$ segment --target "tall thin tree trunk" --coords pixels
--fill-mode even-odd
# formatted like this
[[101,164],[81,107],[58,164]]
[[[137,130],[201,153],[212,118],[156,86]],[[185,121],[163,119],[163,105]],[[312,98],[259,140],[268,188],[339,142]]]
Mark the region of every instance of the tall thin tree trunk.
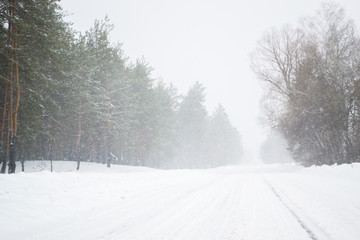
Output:
[[108,115],[107,124],[107,129],[106,146],[106,151],[107,163],[107,167],[111,168],[111,155],[110,153],[111,149],[110,145],[111,147],[111,143],[110,134],[111,136],[110,127],[110,107],[109,105],[111,104],[108,104],[107,111]]
[[107,166],[108,167],[110,168],[111,166],[111,158],[112,158],[110,153],[111,149],[111,142],[110,135],[111,137],[110,122],[110,103],[111,103],[109,91],[109,78],[107,73],[106,78],[106,93],[108,98],[107,111],[107,124],[106,124],[107,129],[106,144],[106,148]]
[[22,171],[23,173],[25,169],[24,162],[24,149],[25,148],[21,147],[20,152],[20,159]]
[[0,171],[1,173],[5,173],[6,169],[6,160],[7,156],[6,151],[6,142],[4,138],[6,136],[5,131],[7,131],[7,129],[5,129],[6,123],[7,104],[8,86],[8,80],[5,80],[5,90],[4,95],[3,110],[1,126],[1,130],[0,147],[1,147],[3,151],[3,155],[1,160],[2,164],[1,170]]
[[80,163],[81,145],[82,123],[82,107],[81,90],[80,92],[79,110],[78,115],[78,134],[75,149],[76,147],[77,157],[77,166],[76,170],[79,170],[80,168]]
[[[7,117],[7,131],[5,145],[5,153],[3,159],[3,164],[1,169],[1,173],[6,173],[7,157],[9,153],[10,142],[11,136],[11,126],[12,122],[11,115],[12,117],[11,110],[12,112],[11,99],[12,101],[11,94],[12,85],[10,81],[10,97],[8,110]],[[13,156],[14,155],[10,156],[13,157]]]
[[4,135],[5,129],[6,114],[7,108],[7,101],[8,85],[8,80],[5,80],[4,99],[3,97],[3,109],[1,125],[1,143],[3,142],[5,134]]
[[8,58],[9,58],[8,83],[5,88],[9,88],[9,97],[5,98],[4,105],[4,109],[3,118],[6,114],[6,126],[5,123],[5,118],[3,119],[2,126],[3,130],[1,135],[6,137],[5,142],[5,149],[2,162],[1,173],[6,173],[7,158],[9,150],[10,138],[12,122],[12,110],[13,88],[13,73],[14,73],[13,69],[14,65],[13,52],[13,24],[14,17],[13,19],[14,10],[13,5],[15,2],[15,0],[11,3],[9,3],[9,7],[8,34]]
[[[15,9],[16,4],[16,0],[13,0],[11,19],[12,23],[12,28],[10,34],[12,46],[11,51],[12,49],[12,54],[13,58],[11,62],[11,80],[10,85],[9,106],[10,128],[8,139],[9,139],[10,156],[9,157],[9,173],[15,173],[16,165],[15,161],[16,147],[15,148],[17,129],[17,116],[19,105],[20,96],[19,75],[18,69],[17,52],[16,54],[17,48],[17,40],[16,42],[17,27],[15,23],[16,7]],[[14,88],[16,88],[16,97],[15,106],[14,106]]]
[[9,122],[8,127],[9,125],[8,131],[7,144],[7,148],[8,148],[10,152],[9,157],[9,167],[8,172],[10,173],[14,173],[16,165],[15,164],[15,149],[14,142],[15,138],[14,133],[14,121],[13,108],[14,94],[13,96],[14,88],[14,64],[15,60],[14,58],[11,64],[11,79],[10,86],[9,105],[8,114]]

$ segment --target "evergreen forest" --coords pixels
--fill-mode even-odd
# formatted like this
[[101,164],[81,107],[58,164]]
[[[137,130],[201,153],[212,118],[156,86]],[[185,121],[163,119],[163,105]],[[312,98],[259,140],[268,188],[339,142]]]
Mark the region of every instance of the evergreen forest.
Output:
[[238,131],[230,122],[224,107],[220,104],[212,114],[208,113],[205,106],[205,87],[199,82],[194,83],[184,95],[179,94],[173,85],[153,76],[151,66],[144,58],[131,62],[124,52],[120,43],[114,43],[109,40],[109,35],[113,27],[109,19],[97,20],[92,27],[83,33],[76,32],[65,19],[58,0],[1,0],[0,5],[0,151],[1,173],[14,173],[17,165],[24,171],[24,162],[31,160],[62,160],[77,161],[78,170],[82,161],[105,163],[109,167],[113,164],[148,166],[158,168],[203,168],[238,163],[242,157],[241,137]]

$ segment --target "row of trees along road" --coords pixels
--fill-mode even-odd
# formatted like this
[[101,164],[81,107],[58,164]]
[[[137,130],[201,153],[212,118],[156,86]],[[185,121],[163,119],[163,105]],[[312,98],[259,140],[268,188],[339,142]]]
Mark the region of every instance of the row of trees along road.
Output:
[[360,41],[358,30],[353,21],[346,18],[344,9],[333,3],[324,3],[321,8],[315,16],[302,19],[297,27],[286,26],[279,30],[272,30],[266,33],[260,40],[253,59],[253,69],[268,91],[264,106],[267,111],[268,120],[271,125],[279,130],[287,140],[292,157],[296,161],[305,165],[336,164],[356,162],[360,161]]
[[[233,163],[239,160],[241,151],[240,137],[236,129],[232,127],[223,107],[218,107],[213,116],[209,116],[204,106],[205,95],[203,86],[197,82],[185,96],[179,96],[173,86],[151,78],[151,68],[142,58],[133,63],[125,57],[120,44],[114,44],[109,41],[109,36],[112,26],[106,18],[102,21],[96,21],[92,28],[83,34],[77,33],[64,20],[64,16],[57,0],[0,0],[0,113],[1,137],[0,142],[1,172],[5,174],[7,165],[9,174],[15,172],[16,161],[21,161],[24,171],[24,160],[38,159],[73,160],[78,162],[78,170],[82,161],[93,161],[106,163],[108,167],[112,163],[158,167],[208,167]],[[220,131],[214,129],[225,129]]]

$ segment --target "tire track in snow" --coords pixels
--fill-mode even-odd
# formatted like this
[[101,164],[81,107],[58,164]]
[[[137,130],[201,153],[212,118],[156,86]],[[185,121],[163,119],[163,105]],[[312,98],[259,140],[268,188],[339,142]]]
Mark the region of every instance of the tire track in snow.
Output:
[[316,236],[310,229],[301,219],[295,212],[292,208],[289,207],[289,206],[282,198],[275,189],[267,180],[263,179],[266,183],[270,189],[282,204],[291,214],[296,220],[299,224],[307,233],[309,237],[313,240],[318,240],[318,238]]

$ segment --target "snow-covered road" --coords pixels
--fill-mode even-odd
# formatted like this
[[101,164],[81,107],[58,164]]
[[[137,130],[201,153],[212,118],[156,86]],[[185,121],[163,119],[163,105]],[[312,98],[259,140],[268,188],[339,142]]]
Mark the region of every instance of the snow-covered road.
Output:
[[360,239],[360,164],[331,167],[321,167],[305,169],[297,166],[282,166],[228,167],[206,170],[154,170],[141,168],[114,166],[110,170],[101,165],[84,164],[81,172],[50,173],[46,172],[30,173],[0,176],[0,200],[2,207],[0,217],[1,239],[57,240],[72,239],[122,239],[126,240],[151,239],[207,240],[216,239],[318,239]]

